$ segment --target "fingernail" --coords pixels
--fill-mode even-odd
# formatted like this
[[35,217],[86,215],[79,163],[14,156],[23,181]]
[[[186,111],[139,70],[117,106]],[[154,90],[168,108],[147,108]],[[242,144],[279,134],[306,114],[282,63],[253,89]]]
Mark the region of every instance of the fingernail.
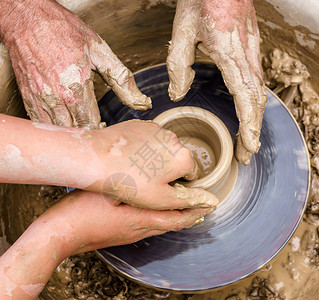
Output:
[[187,228],[187,229],[192,227],[203,222],[205,219],[204,215],[203,217],[202,217],[198,219],[191,225],[185,228]]
[[[122,102],[129,107],[135,110],[146,110],[152,108],[152,103],[151,98],[143,94],[137,89],[137,90],[124,91],[120,90],[117,91],[117,95]],[[115,87],[113,87],[113,90],[115,90]]]
[[242,143],[238,142],[236,145],[235,156],[238,162],[243,164],[244,165],[248,165],[250,164],[250,160],[252,156],[252,153],[246,150],[246,149]]
[[142,94],[134,103],[134,104],[137,108],[136,109],[140,110],[144,110],[151,109],[152,107],[152,102],[151,98],[146,96],[147,95]]
[[195,201],[193,202],[197,203],[195,202],[199,203],[196,205],[196,204],[193,206],[197,206],[203,208],[208,208],[215,207],[219,204],[219,200],[212,194],[206,191],[206,192],[199,196],[198,199],[194,199]]
[[261,145],[260,140],[259,142],[259,137],[255,137],[252,133],[251,136],[250,147],[247,147],[248,150],[253,153],[257,153]]
[[173,102],[177,102],[184,98],[187,93],[189,89],[188,88],[186,92],[182,93],[179,91],[178,90],[175,84],[171,84],[171,83],[169,84],[168,93],[170,98]]
[[207,212],[207,215],[211,214],[212,212],[216,210],[216,207],[212,207],[214,208],[210,208]]
[[107,127],[106,122],[100,122],[98,126],[100,128],[98,129],[103,129]]
[[170,78],[170,82],[168,90],[168,92],[170,99],[174,102],[181,101],[179,100],[183,99],[188,92],[195,76],[195,71],[190,67],[183,67],[180,71],[178,70],[169,70]]
[[243,126],[240,131],[241,133],[241,138],[243,143],[245,147],[248,151],[253,153],[257,153],[259,149],[261,144],[259,140],[260,133],[256,131]]

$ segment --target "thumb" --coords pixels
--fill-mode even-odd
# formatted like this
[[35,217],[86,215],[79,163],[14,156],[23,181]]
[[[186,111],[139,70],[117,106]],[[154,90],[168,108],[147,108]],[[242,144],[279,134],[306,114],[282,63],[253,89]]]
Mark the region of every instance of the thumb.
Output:
[[123,64],[112,51],[108,45],[100,38],[100,42],[92,41],[90,48],[90,55],[91,61],[94,66],[96,70],[101,76],[106,83],[111,86],[111,87],[122,103],[133,109],[138,110],[146,110],[152,107],[151,99],[145,95],[141,93],[135,82],[134,77],[131,71],[123,65]]
[[191,7],[183,8],[183,1],[179,1],[177,7],[173,25],[172,38],[169,47],[167,61],[167,68],[170,82],[168,90],[169,95],[172,101],[176,102],[182,99],[188,92],[195,76],[195,73],[191,66],[195,63],[195,51],[197,42],[196,23],[198,19],[197,15],[198,11],[196,7]]
[[182,185],[178,183],[175,183],[173,187],[171,187],[173,190],[173,196],[175,199],[176,203],[181,202],[179,201],[183,202],[183,208],[214,208],[218,205],[219,201],[216,197],[216,196],[207,191],[203,189],[197,188],[187,188]]

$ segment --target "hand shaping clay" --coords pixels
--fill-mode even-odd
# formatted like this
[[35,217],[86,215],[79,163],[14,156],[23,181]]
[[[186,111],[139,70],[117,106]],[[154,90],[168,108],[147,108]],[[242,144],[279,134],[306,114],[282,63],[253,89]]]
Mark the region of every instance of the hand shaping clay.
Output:
[[237,163],[233,158],[233,143],[231,137],[227,128],[220,119],[208,111],[199,107],[185,106],[174,108],[166,111],[156,117],[153,121],[161,126],[174,132],[177,136],[182,144],[189,149],[199,168],[199,179],[189,181],[181,180],[177,183],[182,184],[186,187],[203,188],[209,191],[217,197],[221,201],[225,199],[231,192],[237,179],[238,168]]
[[198,138],[192,137],[188,137],[184,136],[186,137],[180,137],[179,139],[182,144],[191,151],[192,156],[193,158],[196,162],[199,168],[199,178],[203,178],[204,177],[212,172],[216,165],[216,160],[215,155],[211,148],[210,148],[208,144]]

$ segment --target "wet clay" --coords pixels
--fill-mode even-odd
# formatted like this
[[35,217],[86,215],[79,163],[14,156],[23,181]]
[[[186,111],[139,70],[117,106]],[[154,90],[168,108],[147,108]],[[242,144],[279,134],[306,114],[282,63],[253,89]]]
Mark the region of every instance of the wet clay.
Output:
[[[282,15],[276,11],[272,5],[265,1],[254,1],[257,12],[262,41],[261,48],[264,59],[264,69],[267,85],[281,97],[285,99],[304,133],[308,148],[311,154],[312,172],[311,194],[303,221],[289,243],[270,263],[248,278],[218,290],[198,295],[180,295],[148,289],[121,277],[109,272],[104,263],[93,253],[70,257],[58,267],[40,297],[44,300],[52,299],[109,299],[124,300],[128,299],[215,300],[243,300],[247,299],[262,300],[266,299],[287,300],[317,300],[319,292],[318,287],[319,278],[318,255],[319,201],[319,172],[318,167],[319,135],[318,86],[319,74],[319,40],[312,38],[312,33],[302,26],[291,28],[286,24]],[[90,1],[86,0],[76,1],[60,0],[78,13],[84,21],[97,31],[108,43],[117,56],[133,71],[165,61],[167,54],[167,45],[170,38],[175,9],[166,5],[168,1],[158,4],[153,1]],[[2,222],[2,230],[10,243],[16,240],[30,223],[48,207],[64,194],[64,189],[53,187],[13,185],[0,186],[0,210]],[[17,89],[6,50],[0,45],[0,72],[1,76],[0,95],[0,112],[25,117],[22,101]],[[282,82],[276,82],[270,78],[273,71],[266,71],[270,68],[288,78],[292,73],[286,71],[280,61],[285,61],[295,74],[294,62],[299,61],[301,65],[306,66],[311,78],[303,78],[302,84],[283,86],[283,82],[295,82],[287,78]],[[110,88],[96,75],[95,88],[98,100]],[[298,43],[295,30],[299,32],[305,44]],[[202,53],[196,52],[197,57],[203,60],[208,60]],[[270,55],[276,47],[281,51]]]
[[196,162],[199,168],[199,178],[203,178],[204,177],[212,172],[216,165],[216,160],[215,155],[211,148],[208,144],[201,140],[197,138],[193,137],[185,137],[185,136],[179,138],[180,142],[187,148],[190,150],[193,158]]
[[199,192],[195,189],[188,189],[183,185],[175,182],[174,186],[175,190],[174,195],[174,197],[179,198],[184,200],[192,207],[201,207],[205,208],[216,207],[216,206],[219,202],[215,195],[208,193],[203,193]]
[[186,187],[198,188],[202,188],[207,190],[218,198],[220,202],[227,198],[234,186],[236,181],[238,172],[237,163],[233,158],[233,143],[229,131],[222,121],[213,114],[206,110],[198,107],[186,106],[174,108],[167,110],[156,117],[153,121],[166,129],[170,130],[176,134],[182,144],[189,148],[194,159],[198,166],[199,172],[199,178],[191,180],[177,181]]

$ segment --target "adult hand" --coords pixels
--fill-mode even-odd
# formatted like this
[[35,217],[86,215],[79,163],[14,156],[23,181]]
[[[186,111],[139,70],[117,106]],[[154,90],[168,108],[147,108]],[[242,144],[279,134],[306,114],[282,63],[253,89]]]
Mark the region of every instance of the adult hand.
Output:
[[0,299],[36,299],[55,269],[63,259],[70,255],[80,253],[94,249],[132,243],[150,236],[162,234],[168,231],[177,231],[193,225],[210,211],[210,209],[189,209],[181,211],[155,211],[144,209],[138,209],[124,203],[119,206],[112,205],[112,199],[100,194],[81,191],[76,191],[69,194],[32,223],[19,239],[0,259]]
[[132,73],[123,65],[105,42],[90,28],[86,25],[74,14],[53,0],[15,0],[15,1],[0,1],[0,37],[8,49],[16,77],[28,115],[32,120],[66,126],[83,127],[91,129],[97,129],[105,124],[100,124],[100,115],[93,89],[93,70],[100,74],[105,81],[109,84],[122,102],[132,108],[140,110],[151,108],[151,100],[140,92],[134,80]]
[[226,85],[234,99],[237,116],[239,120],[239,129],[236,139],[236,159],[243,164],[249,164],[252,154],[258,151],[260,146],[259,139],[263,115],[267,99],[264,83],[262,77],[262,70],[260,61],[259,40],[259,32],[252,0],[179,0],[177,6],[169,52],[167,59],[168,72],[170,77],[169,94],[173,101],[179,101],[185,96],[193,81],[195,74],[191,67],[195,60],[195,52],[196,46],[212,59],[221,71]]

